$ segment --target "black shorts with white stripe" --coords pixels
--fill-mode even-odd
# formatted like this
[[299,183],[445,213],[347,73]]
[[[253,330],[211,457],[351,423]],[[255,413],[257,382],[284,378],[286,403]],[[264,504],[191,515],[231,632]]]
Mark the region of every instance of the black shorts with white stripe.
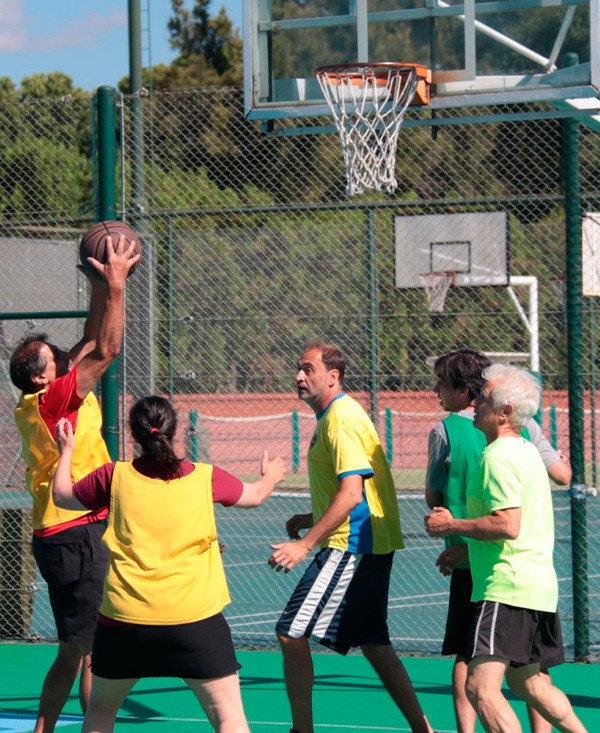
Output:
[[387,611],[390,576],[394,552],[381,555],[358,555],[332,548],[326,548],[318,553],[300,580],[276,626],[278,635],[294,638],[311,637],[340,654],[346,654],[350,648],[367,644],[386,645],[390,643],[387,621]]
[[495,656],[509,661],[511,666],[517,667],[538,662],[542,670],[564,662],[564,651],[560,620],[558,613],[526,609],[492,601],[480,601],[476,603],[475,615],[471,631],[470,658],[481,656]]

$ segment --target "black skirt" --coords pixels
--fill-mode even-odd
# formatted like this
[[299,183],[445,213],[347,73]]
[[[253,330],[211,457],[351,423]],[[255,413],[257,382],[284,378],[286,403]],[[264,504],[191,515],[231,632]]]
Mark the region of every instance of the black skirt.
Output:
[[92,671],[95,676],[111,679],[134,679],[152,677],[173,677],[195,679],[211,679],[231,675],[241,668],[236,658],[229,627],[223,615],[219,614],[197,622],[167,626],[128,624],[113,626],[98,623],[94,638],[92,660]]

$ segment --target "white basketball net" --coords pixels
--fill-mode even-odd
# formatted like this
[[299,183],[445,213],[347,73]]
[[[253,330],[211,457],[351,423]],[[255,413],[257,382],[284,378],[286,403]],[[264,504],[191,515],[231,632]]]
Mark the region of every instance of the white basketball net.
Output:
[[410,67],[380,64],[372,66],[359,64],[348,67],[324,67],[317,69],[316,74],[324,96],[330,108],[341,139],[347,174],[346,195],[360,194],[366,189],[381,190],[392,193],[398,185],[395,176],[395,162],[398,134],[406,109],[414,97],[419,79],[414,69]]
[[419,275],[421,283],[426,292],[430,312],[442,313],[444,309],[444,305],[447,293],[454,280],[454,272],[430,272]]

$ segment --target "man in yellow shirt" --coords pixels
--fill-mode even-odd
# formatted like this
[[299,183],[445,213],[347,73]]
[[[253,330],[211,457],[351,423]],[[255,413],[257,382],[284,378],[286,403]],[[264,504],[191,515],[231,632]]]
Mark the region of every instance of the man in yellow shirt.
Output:
[[[314,342],[307,345],[299,361],[296,379],[298,394],[315,412],[317,423],[308,454],[308,467],[312,512],[293,516],[285,526],[292,541],[274,545],[269,563],[275,570],[288,572],[320,544],[320,549],[292,595],[276,627],[283,654],[285,680],[293,718],[292,733],[314,733],[312,706],[313,665],[308,640],[311,636],[338,653],[346,654],[351,647],[360,647],[415,733],[432,733],[404,667],[391,646],[387,624],[388,589],[394,551],[403,547],[396,493],[391,473],[374,426],[362,407],[343,391],[344,359],[338,349],[325,343]],[[299,531],[309,529],[301,538]]]

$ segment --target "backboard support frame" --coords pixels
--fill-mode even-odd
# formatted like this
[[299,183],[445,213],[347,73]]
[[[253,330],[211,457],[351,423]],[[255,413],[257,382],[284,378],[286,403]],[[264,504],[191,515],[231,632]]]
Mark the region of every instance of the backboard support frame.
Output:
[[[368,12],[368,0],[348,0],[348,14],[317,17],[273,17],[273,7],[277,0],[244,0],[244,45],[245,109],[248,119],[265,120],[329,116],[329,111],[312,71],[304,76],[280,78],[272,67],[272,43],[276,35],[294,31],[349,27],[356,38],[357,58],[342,59],[343,63],[394,62],[423,63],[432,68],[431,60],[412,58],[369,58],[368,37],[380,23],[411,23],[417,21],[455,20],[464,26],[464,62],[461,68],[445,69],[433,67],[433,93],[428,108],[434,111],[459,107],[484,106],[588,98],[597,98],[600,87],[600,0],[492,0],[486,3],[467,0],[454,6],[443,0],[431,0],[426,7]],[[564,6],[565,15],[548,57],[495,30],[485,18],[492,14],[520,10],[533,11]],[[482,34],[526,57],[539,71],[532,73],[482,76],[477,74],[476,39]],[[590,60],[572,67],[558,69],[555,64],[561,52],[566,34],[578,7],[590,5]]]

